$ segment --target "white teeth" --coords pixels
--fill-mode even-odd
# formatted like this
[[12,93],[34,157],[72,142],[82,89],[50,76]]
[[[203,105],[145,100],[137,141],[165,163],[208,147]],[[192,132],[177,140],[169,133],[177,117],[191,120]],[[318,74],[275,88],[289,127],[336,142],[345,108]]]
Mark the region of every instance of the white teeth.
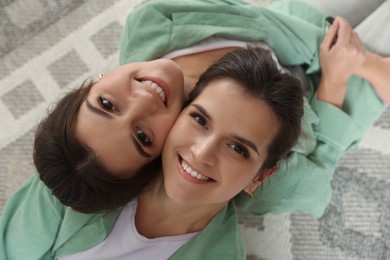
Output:
[[183,170],[194,178],[197,178],[195,179],[206,181],[210,179],[209,177],[201,175],[201,174],[194,170],[183,160],[182,161],[181,166]]
[[155,91],[159,96],[164,103],[166,99],[166,97],[165,92],[163,90],[159,85],[154,82],[150,80],[143,80],[142,82],[145,86],[149,87]]

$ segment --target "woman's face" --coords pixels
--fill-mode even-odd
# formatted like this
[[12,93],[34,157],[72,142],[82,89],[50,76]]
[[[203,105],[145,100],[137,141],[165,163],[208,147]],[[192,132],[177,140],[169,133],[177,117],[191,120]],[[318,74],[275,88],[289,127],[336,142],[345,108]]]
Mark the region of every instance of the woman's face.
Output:
[[226,79],[222,79],[211,82],[204,90],[180,115],[167,138],[163,151],[163,158],[164,184],[168,196],[177,203],[183,205],[223,205],[241,191],[255,179],[267,157],[267,148],[272,141],[278,130],[279,124],[274,114],[265,102],[261,100],[244,93],[236,82]]
[[79,110],[75,126],[75,134],[78,139],[93,150],[106,168],[115,175],[123,178],[130,177],[143,166],[160,155],[164,143],[169,131],[177,118],[182,108],[183,100],[183,74],[179,67],[171,60],[155,60],[155,61],[126,64],[105,75],[95,83]]

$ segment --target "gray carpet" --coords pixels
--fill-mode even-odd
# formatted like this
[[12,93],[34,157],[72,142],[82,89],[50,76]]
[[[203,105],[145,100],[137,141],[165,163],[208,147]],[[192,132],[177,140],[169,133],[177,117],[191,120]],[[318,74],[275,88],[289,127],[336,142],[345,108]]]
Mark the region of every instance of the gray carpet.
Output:
[[[87,77],[109,70],[117,65],[119,39],[127,13],[135,6],[144,1],[114,0],[0,0],[0,213],[8,197],[35,171],[31,156],[34,127],[59,96]],[[240,221],[247,247],[247,259],[390,259],[390,109],[388,108],[380,119],[366,134],[361,144],[344,156],[335,173],[333,181],[334,192],[331,203],[323,216],[318,219],[305,214],[297,213],[259,217],[241,214]],[[272,0],[252,0],[262,5],[269,4]]]

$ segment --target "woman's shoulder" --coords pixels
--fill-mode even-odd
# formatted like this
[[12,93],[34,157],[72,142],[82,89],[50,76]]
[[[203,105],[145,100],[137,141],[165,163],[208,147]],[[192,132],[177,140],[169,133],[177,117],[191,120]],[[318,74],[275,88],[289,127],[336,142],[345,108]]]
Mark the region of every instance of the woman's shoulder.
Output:
[[52,194],[50,190],[39,178],[38,174],[34,174],[21,186],[20,186],[7,202],[4,208],[3,212],[2,217],[10,217],[16,213],[27,216],[31,217],[31,210],[34,209],[34,212],[40,211],[43,214],[51,212],[56,214],[54,216],[59,218],[62,213],[66,210],[66,206],[59,202],[59,200]]

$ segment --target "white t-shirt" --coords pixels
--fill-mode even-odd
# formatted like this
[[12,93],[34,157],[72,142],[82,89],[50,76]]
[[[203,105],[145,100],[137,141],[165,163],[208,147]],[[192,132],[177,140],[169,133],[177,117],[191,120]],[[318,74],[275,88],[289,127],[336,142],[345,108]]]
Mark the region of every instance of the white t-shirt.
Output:
[[135,225],[135,216],[137,205],[137,200],[134,200],[126,205],[120,214],[112,230],[104,241],[98,245],[87,250],[58,258],[61,260],[84,260],[97,259],[95,260],[112,259],[125,260],[132,259],[167,259],[177,251],[181,247],[199,232],[181,235],[164,237],[149,239],[139,234]]
[[279,70],[283,72],[288,72],[280,64],[275,54],[271,48],[263,41],[249,42],[238,40],[233,40],[220,37],[212,36],[201,41],[192,46],[185,48],[176,50],[169,53],[161,57],[167,59],[172,59],[183,56],[202,52],[214,50],[222,48],[234,47],[246,49],[248,45],[252,45],[258,47],[269,50],[271,53],[271,55]]

